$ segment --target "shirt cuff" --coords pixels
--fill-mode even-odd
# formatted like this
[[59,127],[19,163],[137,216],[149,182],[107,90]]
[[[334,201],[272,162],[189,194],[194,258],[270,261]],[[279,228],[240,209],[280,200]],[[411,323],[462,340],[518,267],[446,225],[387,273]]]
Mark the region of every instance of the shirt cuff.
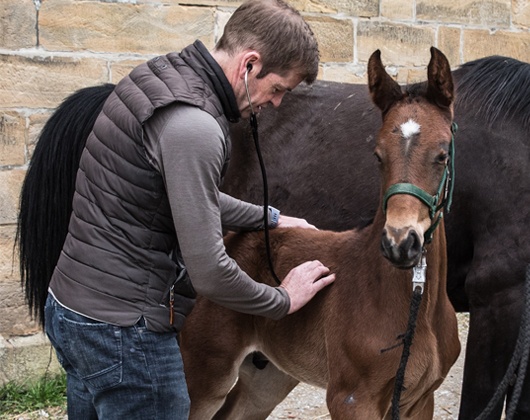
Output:
[[269,211],[269,227],[271,228],[275,228],[278,224],[280,215],[280,211],[277,209],[271,206],[268,207]]

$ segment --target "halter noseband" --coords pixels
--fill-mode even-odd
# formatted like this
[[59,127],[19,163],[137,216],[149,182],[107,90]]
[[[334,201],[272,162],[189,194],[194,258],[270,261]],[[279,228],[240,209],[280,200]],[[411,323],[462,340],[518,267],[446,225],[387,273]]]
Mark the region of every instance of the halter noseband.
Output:
[[[439,186],[435,195],[431,195],[422,189],[410,183],[398,183],[389,187],[384,196],[383,201],[383,212],[386,213],[388,199],[392,196],[398,194],[406,194],[414,196],[424,203],[429,209],[430,219],[434,220],[428,230],[425,232],[424,237],[426,243],[431,242],[434,231],[442,219],[444,210],[449,212],[451,207],[453,194],[455,173],[454,168],[454,157],[455,153],[454,138],[457,128],[457,124],[453,122],[451,126],[452,137],[449,148],[448,162],[446,166]],[[443,198],[440,200],[443,193]],[[437,212],[438,216],[435,218]]]

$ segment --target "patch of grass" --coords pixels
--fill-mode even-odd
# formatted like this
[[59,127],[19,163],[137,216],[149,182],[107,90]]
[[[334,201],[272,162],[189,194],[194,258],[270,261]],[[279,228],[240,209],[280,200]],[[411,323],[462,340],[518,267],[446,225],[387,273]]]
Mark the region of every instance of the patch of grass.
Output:
[[66,406],[66,376],[64,373],[53,376],[45,375],[36,381],[20,384],[13,382],[9,382],[0,388],[0,415],[9,414],[16,414],[43,409],[47,407],[62,406]]

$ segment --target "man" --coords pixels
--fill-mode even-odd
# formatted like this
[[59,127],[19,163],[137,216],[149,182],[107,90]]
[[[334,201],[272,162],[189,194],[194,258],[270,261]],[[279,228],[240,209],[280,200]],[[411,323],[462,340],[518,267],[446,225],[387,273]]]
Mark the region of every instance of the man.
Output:
[[[262,227],[263,207],[239,201],[220,192],[219,187],[230,153],[229,124],[268,105],[279,106],[285,93],[293,89],[302,81],[313,83],[318,72],[318,49],[314,35],[298,13],[281,0],[251,0],[238,8],[227,24],[222,38],[211,53],[198,41],[181,51],[156,58],[136,68],[118,84],[105,104],[88,140],[80,162],[68,235],[51,281],[46,309],[46,330],[67,373],[68,383],[68,416],[73,419],[145,419],[188,418],[189,402],[181,358],[176,336],[193,305],[193,291],[186,287],[187,273],[196,292],[230,309],[278,319],[299,309],[319,291],[334,280],[334,275],[318,261],[307,262],[293,269],[277,288],[254,282],[227,255],[223,244],[222,229],[257,229]],[[285,216],[270,207],[270,226],[315,228],[303,220]]]

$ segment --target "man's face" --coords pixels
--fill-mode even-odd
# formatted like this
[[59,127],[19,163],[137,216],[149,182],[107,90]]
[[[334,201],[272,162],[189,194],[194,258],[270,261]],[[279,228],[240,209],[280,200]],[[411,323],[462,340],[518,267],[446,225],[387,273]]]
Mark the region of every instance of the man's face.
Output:
[[[290,71],[285,77],[274,73],[270,73],[266,76],[260,79],[252,76],[252,72],[249,73],[248,80],[248,88],[254,112],[257,113],[270,104],[275,107],[279,106],[285,94],[295,88],[302,80],[294,71]],[[251,115],[251,111],[247,96],[246,89],[243,88],[238,100],[239,109],[243,118],[247,118]]]

